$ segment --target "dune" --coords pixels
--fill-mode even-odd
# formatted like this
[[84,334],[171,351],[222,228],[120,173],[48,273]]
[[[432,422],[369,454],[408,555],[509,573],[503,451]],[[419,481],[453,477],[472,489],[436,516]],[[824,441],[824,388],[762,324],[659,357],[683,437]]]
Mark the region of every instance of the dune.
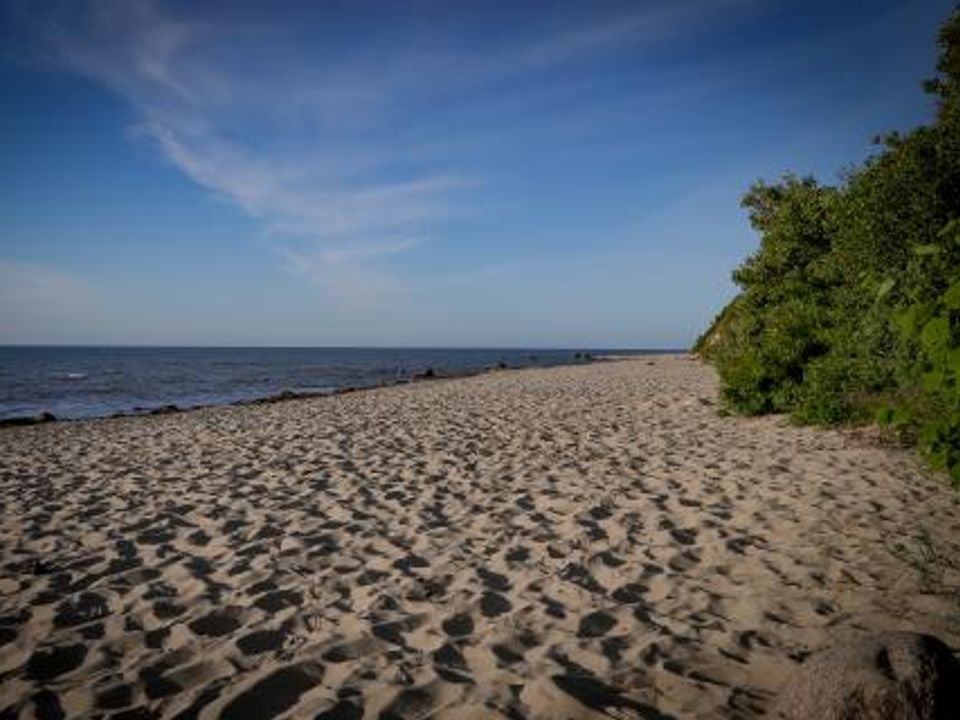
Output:
[[644,357],[590,365],[510,371],[275,404],[204,409],[173,415],[45,424],[0,430],[0,717],[247,718],[637,718],[752,717],[764,714],[807,656],[825,645],[885,629],[933,633],[955,649],[960,645],[960,576],[950,559],[960,557],[960,500],[944,479],[925,471],[910,452],[882,445],[868,433],[794,427],[781,417],[729,418],[718,411],[714,371],[686,355]]

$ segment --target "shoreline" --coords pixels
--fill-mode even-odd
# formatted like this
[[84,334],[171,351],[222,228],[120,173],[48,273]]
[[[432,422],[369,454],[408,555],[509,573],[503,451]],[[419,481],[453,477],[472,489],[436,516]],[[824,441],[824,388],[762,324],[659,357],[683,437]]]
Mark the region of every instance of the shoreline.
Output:
[[606,362],[614,362],[650,356],[658,357],[690,354],[680,350],[650,350],[627,354],[594,355],[590,352],[578,353],[570,361],[544,365],[514,366],[503,363],[473,371],[449,371],[430,367],[406,377],[364,385],[352,385],[326,390],[284,390],[274,393],[231,401],[213,402],[182,406],[169,403],[100,415],[91,415],[76,417],[58,417],[47,409],[33,415],[22,415],[0,418],[0,432],[8,428],[25,427],[55,423],[71,423],[160,416],[187,413],[214,408],[258,406],[300,400],[323,398],[426,382],[464,379],[498,372],[565,367],[573,367]]
[[960,649],[959,569],[948,563],[918,567],[914,559],[960,557],[960,498],[907,452],[870,445],[842,432],[795,427],[778,418],[719,417],[713,369],[685,354],[503,372],[345,394],[325,400],[208,408],[144,422],[93,420],[50,424],[45,431],[0,432],[0,567],[0,710],[31,717],[41,701],[72,718],[126,711],[168,718],[184,713],[202,717],[435,717],[439,720],[573,717],[598,720],[614,712],[652,717],[761,716],[816,649],[882,630],[920,630]]

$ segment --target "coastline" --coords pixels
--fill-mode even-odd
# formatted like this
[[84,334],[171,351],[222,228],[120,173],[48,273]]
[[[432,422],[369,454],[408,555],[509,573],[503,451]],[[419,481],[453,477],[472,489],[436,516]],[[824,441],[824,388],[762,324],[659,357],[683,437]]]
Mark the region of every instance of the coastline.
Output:
[[946,559],[960,552],[960,501],[946,483],[924,471],[909,452],[877,447],[842,432],[793,427],[780,418],[719,417],[713,370],[685,354],[497,372],[265,404],[208,407],[170,415],[79,420],[0,432],[0,487],[7,501],[0,514],[0,674],[0,706],[30,715],[42,698],[72,717],[140,708],[166,718],[191,710],[201,717],[293,716],[487,718],[603,717],[611,707],[628,716],[760,715],[806,656],[823,645],[870,631],[906,628],[936,634],[956,649],[960,644],[958,602],[943,589],[958,587],[958,570],[948,563],[923,572],[909,563],[922,541]]
[[93,414],[76,417],[59,417],[47,407],[32,414],[14,415],[0,418],[0,431],[6,428],[38,425],[56,422],[69,422],[164,415],[187,412],[215,407],[258,405],[338,395],[427,381],[461,379],[492,372],[565,366],[573,366],[653,355],[681,354],[685,351],[671,350],[643,350],[628,354],[605,354],[595,355],[587,351],[570,351],[570,358],[545,364],[511,365],[503,361],[474,370],[460,370],[429,366],[420,371],[388,380],[381,379],[367,383],[352,384],[320,390],[295,390],[287,389],[261,394],[254,394],[240,399],[193,403],[185,405],[162,401],[157,404],[101,414]]

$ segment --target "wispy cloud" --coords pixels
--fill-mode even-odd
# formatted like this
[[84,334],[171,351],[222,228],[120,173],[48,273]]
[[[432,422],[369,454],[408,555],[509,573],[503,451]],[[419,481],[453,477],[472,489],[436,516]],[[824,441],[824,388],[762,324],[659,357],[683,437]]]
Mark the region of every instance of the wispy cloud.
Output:
[[409,299],[406,287],[392,274],[385,270],[379,263],[381,259],[408,251],[422,243],[420,238],[409,237],[392,241],[369,242],[365,241],[323,247],[285,248],[282,253],[289,266],[296,272],[314,282],[336,304],[346,305],[352,308],[374,308],[405,303]]
[[[12,5],[12,17],[43,61],[94,80],[126,99],[140,115],[132,135],[150,140],[169,161],[192,180],[261,221],[264,232],[299,272],[351,297],[361,294],[363,267],[416,246],[409,237],[430,237],[440,222],[465,212],[464,190],[479,182],[475,176],[440,156],[412,156],[406,142],[423,136],[418,127],[422,115],[452,118],[438,143],[457,136],[456,114],[448,115],[452,96],[468,94],[471,89],[534,74],[546,68],[665,40],[701,19],[751,2],[744,0],[696,0],[685,3],[655,2],[583,25],[535,26],[512,32],[498,48],[456,47],[450,40],[419,45],[400,35],[375,52],[353,52],[348,46],[314,47],[304,41],[301,29],[282,22],[250,22],[212,18],[189,6],[171,7],[155,1],[55,0]],[[352,283],[334,282],[336,276],[353,274]],[[381,269],[381,286],[393,285]]]
[[340,184],[301,161],[259,156],[238,145],[225,142],[213,134],[179,132],[168,124],[153,122],[140,130],[155,140],[169,159],[195,182],[232,201],[252,216],[262,219],[271,234],[318,240],[353,240],[406,230],[417,224],[446,217],[452,210],[442,199],[445,194],[465,184],[465,180],[449,175],[414,178],[389,183],[363,182],[353,185],[348,177],[343,177]]
[[[19,19],[35,39],[41,59],[98,81],[126,98],[142,116],[132,134],[153,140],[167,159],[197,183],[232,202],[251,215],[263,219],[270,233],[326,241],[351,240],[383,233],[390,234],[446,216],[454,211],[446,196],[463,182],[450,172],[420,172],[389,180],[379,177],[382,167],[368,159],[366,163],[346,158],[326,136],[303,141],[283,151],[258,146],[259,139],[290,128],[271,127],[275,107],[285,96],[326,94],[343,97],[335,88],[312,87],[306,76],[292,86],[281,71],[267,86],[261,76],[252,82],[209,48],[229,48],[255,31],[240,25],[185,20],[164,11],[158,3],[85,2],[47,4],[20,8]],[[260,124],[253,138],[245,141],[236,137],[244,122]],[[252,106],[250,98],[259,95],[261,107]],[[315,74],[322,82],[323,68]]]

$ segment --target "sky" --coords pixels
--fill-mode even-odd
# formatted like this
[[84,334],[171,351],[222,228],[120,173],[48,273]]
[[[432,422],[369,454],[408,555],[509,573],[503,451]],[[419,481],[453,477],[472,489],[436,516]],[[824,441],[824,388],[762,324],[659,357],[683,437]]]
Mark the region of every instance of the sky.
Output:
[[874,136],[931,120],[934,106],[919,85],[934,72],[936,29],[951,11],[953,0],[739,0],[524,2],[255,1],[0,1],[0,344],[277,345],[687,348],[736,290],[729,274],[758,244],[738,200],[753,182],[793,172],[831,183],[870,154]]

